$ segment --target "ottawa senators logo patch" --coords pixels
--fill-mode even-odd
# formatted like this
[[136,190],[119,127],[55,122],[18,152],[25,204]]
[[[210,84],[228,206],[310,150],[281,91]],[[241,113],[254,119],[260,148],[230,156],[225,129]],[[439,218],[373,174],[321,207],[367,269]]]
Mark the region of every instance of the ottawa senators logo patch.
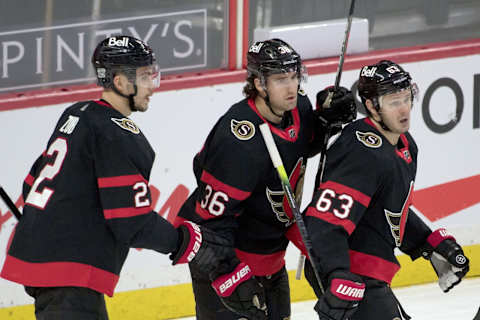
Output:
[[237,121],[239,120],[232,119],[231,122],[231,131],[234,135],[236,137],[241,140],[248,140],[252,138],[254,136],[255,132],[255,128],[254,124],[249,121],[245,120]]
[[[294,216],[287,199],[283,190],[279,191],[274,191],[267,187],[266,190],[266,195],[269,202],[273,211],[276,215],[278,220],[283,223],[285,223],[285,227],[289,226],[295,222]],[[289,176],[289,181],[291,185],[294,192],[295,199],[298,205],[302,204],[301,203],[301,199],[303,192],[304,179],[305,175],[306,165],[303,160],[303,158],[299,158],[295,166]]]
[[139,134],[140,133],[140,129],[139,128],[131,119],[125,118],[119,119],[115,118],[111,118],[111,120],[123,129],[131,132],[135,134]]
[[382,138],[376,134],[375,134],[371,132],[364,132],[356,131],[355,133],[358,140],[363,144],[368,147],[373,148],[379,148],[382,144]]

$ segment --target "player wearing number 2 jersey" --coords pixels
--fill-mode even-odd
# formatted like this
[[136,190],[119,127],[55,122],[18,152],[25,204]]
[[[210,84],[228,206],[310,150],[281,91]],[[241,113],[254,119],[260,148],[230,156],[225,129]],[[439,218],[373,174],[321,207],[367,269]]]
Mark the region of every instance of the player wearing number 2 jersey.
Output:
[[201,263],[205,253],[208,257],[208,250],[201,239],[208,239],[208,233],[192,223],[182,225],[178,230],[153,211],[148,183],[155,154],[139,127],[128,117],[132,111],[147,111],[149,98],[159,83],[160,77],[152,50],[143,42],[131,37],[121,36],[107,38],[98,44],[92,59],[98,78],[99,84],[105,88],[101,100],[76,103],[63,112],[48,142],[46,149],[34,164],[24,183],[23,194],[25,202],[22,217],[16,227],[1,274],[3,278],[25,285],[28,294],[35,298],[35,313],[38,319],[101,320],[108,319],[103,293],[112,296],[130,247],[147,248],[163,253],[170,253],[174,264],[188,262]]
[[398,65],[390,61],[381,61],[376,64],[362,68],[358,86],[358,90],[369,116],[346,126],[339,137],[328,150],[323,181],[318,185],[311,202],[305,213],[305,223],[312,242],[316,264],[323,279],[325,294],[319,292],[310,264],[306,265],[306,275],[319,297],[315,309],[322,320],[410,319],[399,305],[389,285],[400,266],[393,252],[396,247],[415,259],[421,256],[430,259],[439,276],[440,285],[446,292],[462,279],[468,270],[468,261],[456,241],[442,229],[433,232],[410,208],[417,168],[417,146],[409,132],[411,108],[417,89],[409,74]]

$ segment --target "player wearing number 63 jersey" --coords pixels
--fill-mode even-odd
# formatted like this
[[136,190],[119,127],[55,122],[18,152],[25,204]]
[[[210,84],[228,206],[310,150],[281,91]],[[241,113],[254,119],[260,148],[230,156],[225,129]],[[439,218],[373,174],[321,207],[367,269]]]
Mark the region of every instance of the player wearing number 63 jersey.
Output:
[[102,95],[102,100],[79,102],[66,109],[61,116],[48,142],[46,149],[33,166],[24,183],[23,195],[25,202],[22,217],[16,227],[1,274],[3,278],[25,285],[28,294],[35,298],[35,314],[40,319],[68,319],[73,320],[108,319],[103,293],[112,296],[130,247],[153,249],[161,253],[170,253],[174,264],[190,262],[201,263],[211,248],[207,249],[201,240],[208,240],[208,231],[191,223],[183,224],[178,230],[153,211],[148,183],[155,154],[139,127],[127,116],[133,111],[145,111],[148,107],[148,99],[160,82],[153,53],[146,43],[131,37],[121,36],[107,38],[98,45],[93,57],[93,63],[97,72],[99,84],[105,88]]
[[439,276],[440,285],[445,292],[458,283],[468,270],[468,261],[454,238],[441,229],[433,232],[411,209],[413,191],[417,167],[417,145],[409,133],[410,113],[417,90],[408,73],[392,61],[381,61],[374,65],[364,67],[361,71],[358,90],[369,116],[347,125],[328,151],[323,179],[316,189],[312,200],[305,213],[305,222],[312,241],[314,254],[326,289],[323,295],[318,292],[310,265],[306,266],[307,277],[316,290],[319,300],[315,308],[321,319],[335,320],[400,319],[408,318],[388,286],[400,266],[394,254],[394,248],[398,248],[415,259],[421,256],[430,259]]

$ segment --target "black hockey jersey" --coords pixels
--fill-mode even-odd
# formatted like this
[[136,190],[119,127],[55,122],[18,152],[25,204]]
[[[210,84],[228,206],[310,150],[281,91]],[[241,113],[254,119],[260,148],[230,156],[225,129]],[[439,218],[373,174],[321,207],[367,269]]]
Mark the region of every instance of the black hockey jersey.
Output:
[[77,103],[66,109],[59,120],[44,152],[36,161],[24,183],[23,196],[25,200],[23,215],[16,228],[1,274],[3,278],[30,286],[71,286],[86,287],[112,296],[120,272],[130,247],[149,248],[166,254],[176,249],[178,238],[177,231],[165,220],[152,210],[150,192],[148,182],[155,155],[150,145],[136,124],[113,108],[106,102],[102,100]]
[[314,122],[312,106],[306,96],[298,95],[297,106],[291,113],[293,120],[292,124],[283,129],[275,126],[265,120],[258,111],[253,100],[245,99],[234,105],[220,118],[208,136],[202,150],[194,157],[194,172],[198,186],[180,209],[176,223],[186,219],[206,226],[229,237],[235,246],[237,257],[249,265],[255,275],[268,275],[277,272],[284,264],[284,256],[288,241],[284,234],[292,224],[292,215],[284,195],[280,181],[271,161],[264,141],[258,126],[265,122],[269,124],[275,141],[294,190],[298,186],[296,194],[300,195],[309,149],[309,145],[314,137]]
[[394,253],[394,248],[398,247],[408,254],[423,244],[431,231],[419,217],[410,209],[417,166],[417,147],[409,132],[401,135],[397,146],[393,146],[376,128],[369,118],[358,120],[346,126],[339,137],[328,150],[323,181],[315,191],[311,202],[305,213],[305,222],[313,244],[313,250],[318,259],[319,271],[326,276],[335,269],[351,270],[351,272],[390,283],[393,277],[400,267]]

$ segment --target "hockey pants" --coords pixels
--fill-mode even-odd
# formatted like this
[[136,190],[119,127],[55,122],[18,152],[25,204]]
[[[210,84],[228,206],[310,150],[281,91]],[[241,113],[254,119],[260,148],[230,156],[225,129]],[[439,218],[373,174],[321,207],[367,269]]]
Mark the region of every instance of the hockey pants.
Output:
[[27,293],[35,299],[35,315],[37,320],[108,320],[108,316],[105,304],[104,295],[91,289],[79,287],[27,287],[25,289]]
[[[224,306],[211,286],[209,280],[201,273],[190,268],[192,279],[192,283],[196,306],[196,319],[201,320],[242,320],[247,319],[229,310]],[[281,270],[271,276],[267,276],[255,277],[261,282],[265,289],[266,295],[266,303],[268,310],[268,320],[286,320],[290,319],[290,293],[288,279],[288,275],[284,266]]]

